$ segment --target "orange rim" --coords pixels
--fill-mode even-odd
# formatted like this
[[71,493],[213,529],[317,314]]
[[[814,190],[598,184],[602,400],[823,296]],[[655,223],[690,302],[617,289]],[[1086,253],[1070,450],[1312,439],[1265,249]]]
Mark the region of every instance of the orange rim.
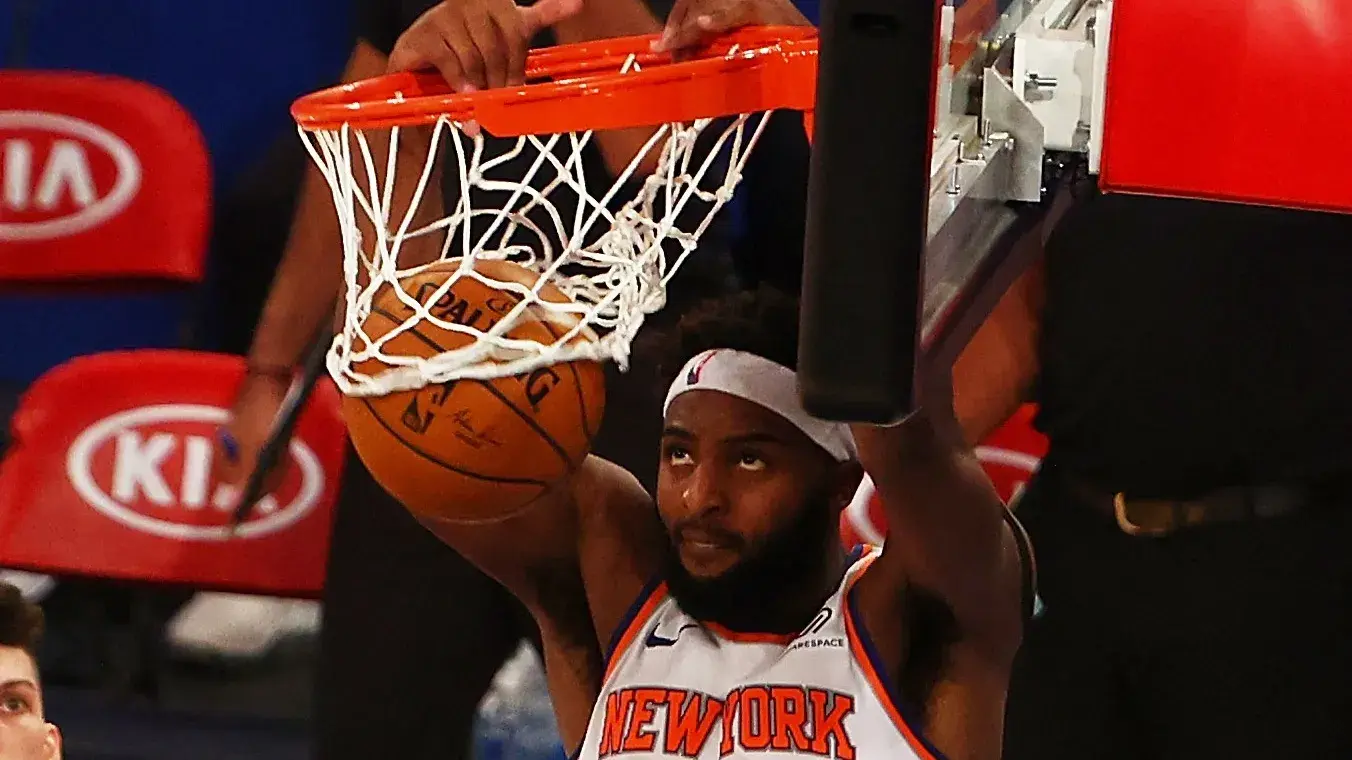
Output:
[[[301,98],[292,105],[293,118],[306,131],[334,130],[346,125],[359,129],[435,123],[442,115],[459,122],[474,120],[493,135],[511,136],[644,126],[779,109],[812,110],[815,100],[817,33],[815,27],[746,27],[715,41],[688,60],[674,61],[670,55],[650,52],[656,35],[629,37],[544,48],[531,52],[526,65],[527,85],[461,94],[453,93],[437,73],[397,73],[324,90]],[[619,73],[632,55],[641,71]]]

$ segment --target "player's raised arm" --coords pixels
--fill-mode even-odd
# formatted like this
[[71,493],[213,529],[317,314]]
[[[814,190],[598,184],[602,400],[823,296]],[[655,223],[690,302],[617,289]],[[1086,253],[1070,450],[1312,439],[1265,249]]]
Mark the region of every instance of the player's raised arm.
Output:
[[[656,571],[662,535],[652,513],[651,498],[631,474],[609,462],[592,455],[567,479],[543,496],[503,519],[482,516],[469,520],[456,519],[454,508],[445,510],[445,518],[427,513],[414,515],[437,536],[512,591],[530,609],[542,627],[559,626],[571,637],[585,620],[586,631],[596,634],[589,643],[604,645],[625,611]],[[580,599],[584,575],[589,582],[585,599]]]
[[1027,401],[1037,372],[1037,346],[1041,326],[1044,225],[1051,223],[1044,218],[1018,238],[1008,260],[1026,268],[998,299],[975,297],[972,304],[995,302],[983,320],[965,334],[961,327],[933,337],[919,368],[922,409],[898,426],[853,425],[861,463],[872,479],[891,528],[884,553],[860,589],[876,640],[905,648],[904,636],[889,634],[909,613],[903,609],[917,592],[938,600],[951,613],[957,636],[1006,664],[1018,646],[1023,620],[1031,605],[1031,551],[1021,528],[1010,517],[972,449]]
[[590,456],[567,481],[507,519],[466,522],[420,516],[419,520],[449,546],[501,583],[528,608],[540,629],[546,669],[562,738],[569,748],[580,742],[601,683],[610,640],[624,624],[627,611],[659,569],[664,538],[654,517],[651,499],[632,475],[606,460]]
[[1019,639],[1022,606],[1020,553],[1015,535],[1005,518],[1005,508],[971,449],[965,444],[949,410],[926,409],[896,427],[853,426],[861,462],[872,479],[885,509],[890,528],[887,545],[877,566],[860,585],[875,640],[887,640],[891,617],[901,620],[906,592],[914,588],[935,596],[951,610],[960,636],[1002,656],[1011,656]]
[[1027,401],[1038,370],[1037,354],[1042,306],[1044,219],[1019,238],[1009,260],[1025,262],[1025,269],[997,300],[973,332],[934,336],[920,367],[921,410],[900,424],[889,427],[853,425],[860,460],[873,482],[891,527],[886,549],[860,590],[876,640],[900,648],[896,656],[904,659],[905,637],[895,633],[917,593],[939,601],[951,616],[955,635],[992,660],[1006,666],[1020,641],[1024,618],[1031,609],[1032,557],[1026,536],[1007,511],[972,449]]
[[968,702],[967,714],[958,719],[950,712],[934,711],[925,729],[938,747],[962,749],[963,757],[999,757],[1005,690],[1022,633],[1032,561],[1020,527],[1009,516],[974,454],[963,440],[949,405],[931,400],[931,405],[896,427],[852,426],[862,464],[870,475],[886,512],[890,532],[882,554],[856,586],[856,604],[881,661],[902,682],[925,669],[917,664],[934,655],[936,643],[943,653],[943,678],[933,683],[932,704],[977,693],[988,696]]

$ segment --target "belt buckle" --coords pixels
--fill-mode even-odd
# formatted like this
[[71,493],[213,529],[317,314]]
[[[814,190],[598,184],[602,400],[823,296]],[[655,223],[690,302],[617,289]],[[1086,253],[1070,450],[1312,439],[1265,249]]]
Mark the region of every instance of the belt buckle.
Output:
[[1169,528],[1148,528],[1138,525],[1131,520],[1127,513],[1127,501],[1123,492],[1116,492],[1113,498],[1114,513],[1118,527],[1126,534],[1134,537],[1141,536],[1157,537],[1165,535],[1169,532]]

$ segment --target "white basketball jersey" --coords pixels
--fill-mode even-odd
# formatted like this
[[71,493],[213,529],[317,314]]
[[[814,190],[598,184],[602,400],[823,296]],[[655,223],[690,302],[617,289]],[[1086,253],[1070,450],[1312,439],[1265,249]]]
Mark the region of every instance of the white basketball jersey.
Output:
[[681,757],[702,760],[790,757],[838,758],[842,760],[932,760],[937,756],[906,721],[888,689],[889,677],[878,669],[871,643],[848,602],[848,589],[881,551],[875,549],[855,559],[836,591],[805,630],[795,636],[733,633],[716,625],[700,623],[683,613],[661,584],[640,600],[612,653],[601,692],[577,757],[583,760],[620,756],[637,760]]

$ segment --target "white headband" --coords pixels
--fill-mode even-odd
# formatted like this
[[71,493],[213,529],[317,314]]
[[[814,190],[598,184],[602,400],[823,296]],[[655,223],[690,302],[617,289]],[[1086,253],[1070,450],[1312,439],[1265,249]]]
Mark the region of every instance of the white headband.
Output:
[[790,422],[838,461],[857,460],[857,452],[854,440],[847,425],[820,420],[809,415],[802,407],[798,399],[795,373],[786,367],[754,354],[727,349],[715,349],[696,355],[685,365],[667,393],[663,409],[664,416],[676,397],[690,390],[715,390],[752,402],[777,414]]

